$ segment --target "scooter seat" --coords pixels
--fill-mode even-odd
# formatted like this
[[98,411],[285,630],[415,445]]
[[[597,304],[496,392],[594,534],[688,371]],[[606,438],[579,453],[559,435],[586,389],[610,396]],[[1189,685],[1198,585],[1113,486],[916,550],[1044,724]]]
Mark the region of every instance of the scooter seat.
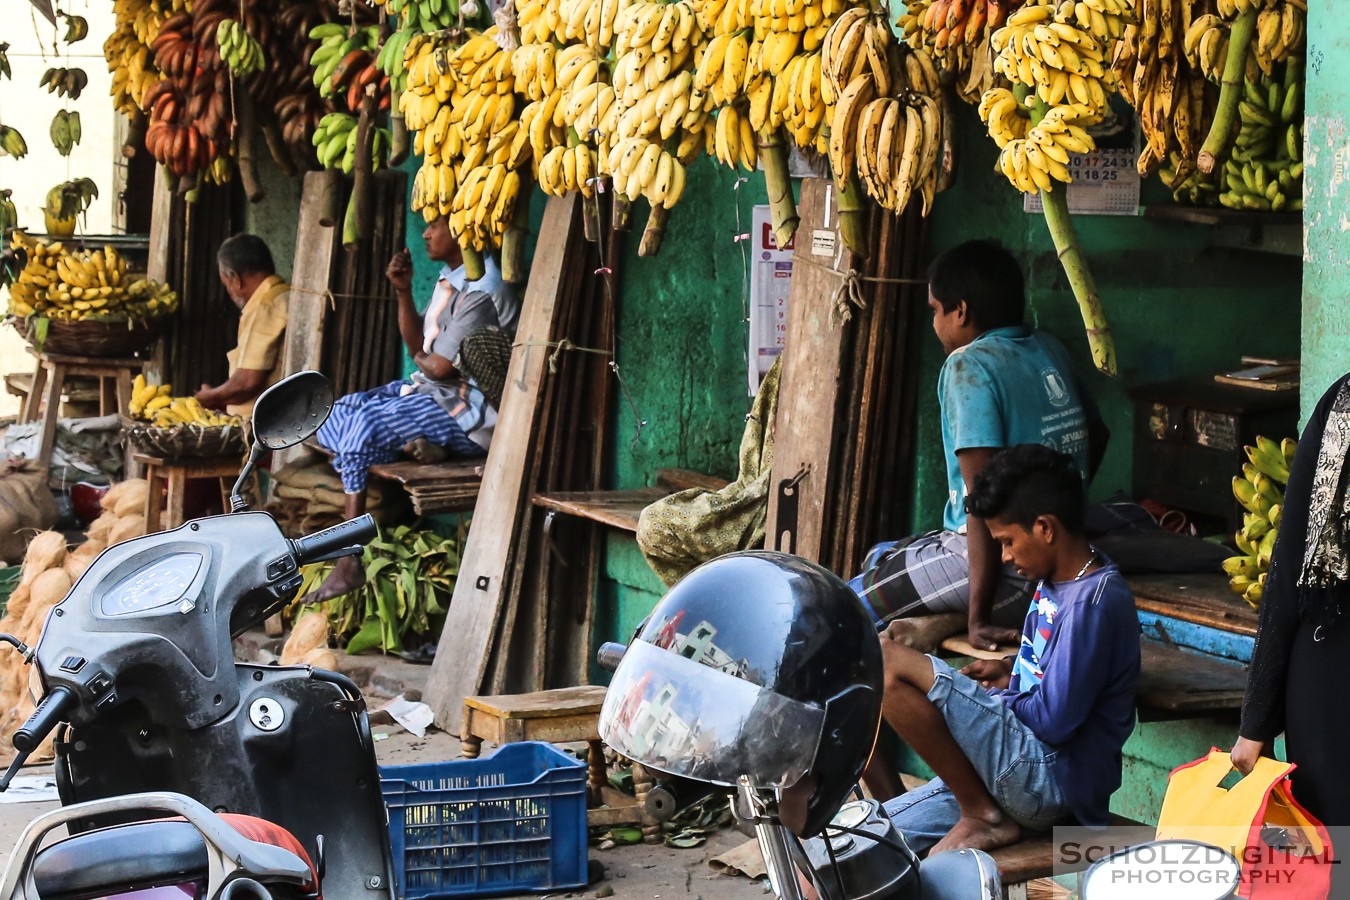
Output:
[[[42,849],[35,858],[32,871],[37,894],[45,900],[80,900],[129,890],[207,880],[209,863],[206,841],[194,825],[181,819],[161,819],[105,828],[74,835]],[[233,814],[221,814],[222,819],[247,839],[281,848],[299,857],[310,870],[311,878],[301,889],[318,900],[316,869],[302,845],[284,828],[256,817]]]
[[199,831],[187,821],[156,820],[86,832],[68,837],[40,851],[34,862],[32,872],[37,894],[45,900],[74,900],[81,897],[104,896],[126,886],[147,887],[178,884],[207,879],[208,857],[205,841]]

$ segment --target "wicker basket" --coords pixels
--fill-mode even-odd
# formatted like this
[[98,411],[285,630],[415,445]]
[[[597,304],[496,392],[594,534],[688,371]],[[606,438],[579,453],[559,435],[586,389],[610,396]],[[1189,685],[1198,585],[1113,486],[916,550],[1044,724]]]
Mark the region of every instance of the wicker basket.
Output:
[[29,344],[42,351],[61,355],[95,357],[126,357],[149,347],[163,332],[167,324],[167,316],[157,316],[153,318],[116,322],[80,321],[67,322],[49,319],[45,340],[39,348],[34,317],[10,319],[11,323]]
[[242,456],[245,448],[244,430],[242,425],[228,425],[212,426],[185,424],[168,427],[158,427],[143,421],[128,419],[123,417],[123,435],[136,451],[170,460],[230,456]]

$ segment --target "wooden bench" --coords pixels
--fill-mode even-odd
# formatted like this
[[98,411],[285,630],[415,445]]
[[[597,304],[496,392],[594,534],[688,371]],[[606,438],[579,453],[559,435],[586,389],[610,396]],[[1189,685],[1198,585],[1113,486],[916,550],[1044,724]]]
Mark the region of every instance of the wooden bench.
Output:
[[[1091,847],[1075,848],[1074,859],[1056,859],[1053,832],[1031,835],[1012,845],[993,851],[991,855],[998,867],[1001,881],[1005,889],[1005,900],[1027,900],[1027,883],[1054,875],[1085,871],[1091,863],[1115,850],[1122,849],[1152,837],[1152,828],[1143,823],[1112,814],[1108,828],[1091,836]],[[1138,829],[1148,829],[1145,833]]]
[[[1135,595],[1141,626],[1141,674],[1137,701],[1141,722],[1235,713],[1240,709],[1247,681],[1246,663],[1250,660],[1251,645],[1256,629],[1257,613],[1227,587],[1225,575],[1149,575],[1127,579]],[[1016,653],[1017,647],[1005,647],[991,652],[974,649],[961,633],[941,641],[940,649],[953,656],[993,659]]]
[[657,471],[658,486],[630,490],[583,492],[536,493],[532,499],[534,505],[550,511],[592,521],[629,533],[636,533],[641,512],[648,505],[678,491],[696,487],[711,491],[719,490],[729,483],[725,480],[691,470],[668,468]]

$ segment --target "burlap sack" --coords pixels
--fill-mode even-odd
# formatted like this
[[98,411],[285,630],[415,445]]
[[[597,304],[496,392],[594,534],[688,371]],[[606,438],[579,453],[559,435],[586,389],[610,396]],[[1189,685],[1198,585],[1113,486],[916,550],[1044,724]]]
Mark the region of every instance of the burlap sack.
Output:
[[37,533],[53,526],[58,518],[58,509],[47,483],[46,474],[40,470],[35,462],[15,458],[0,465],[0,559],[9,564],[18,563],[22,558],[28,541]]

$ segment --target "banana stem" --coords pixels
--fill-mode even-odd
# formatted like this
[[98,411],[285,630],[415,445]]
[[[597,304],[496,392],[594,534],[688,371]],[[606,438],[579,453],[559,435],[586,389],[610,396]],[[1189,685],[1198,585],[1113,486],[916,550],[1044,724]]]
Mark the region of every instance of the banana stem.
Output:
[[468,245],[465,240],[461,238],[460,245],[461,253],[465,269],[465,276],[468,281],[477,281],[485,276],[485,264],[482,252]]
[[1208,174],[1214,171],[1219,157],[1224,155],[1232,138],[1233,127],[1243,93],[1242,87],[1246,68],[1246,60],[1257,23],[1257,9],[1252,9],[1239,15],[1231,27],[1219,99],[1211,127],[1197,158],[1197,165],[1201,172]]
[[1116,354],[1109,324],[1090,270],[1081,248],[1069,213],[1065,188],[1059,187],[1054,190],[1041,193],[1044,215],[1059,258],[1073,291],[1083,319],[1093,360],[1098,369],[1109,376],[1116,375]]
[[399,98],[400,92],[394,92],[391,104],[390,129],[390,146],[388,162],[391,167],[402,164],[407,158],[410,152],[410,137],[405,120],[399,111]]
[[348,198],[343,222],[342,239],[345,248],[352,249],[359,246],[361,238],[358,225],[357,192],[354,188]]
[[237,145],[236,162],[247,199],[252,203],[260,202],[265,196],[265,191],[258,175],[256,164],[256,125],[252,97],[245,91],[239,91],[236,97],[236,133]]
[[353,168],[354,174],[352,197],[349,215],[354,221],[350,227],[344,222],[344,247],[351,252],[369,236],[370,223],[373,217],[372,210],[374,204],[372,178],[372,143],[375,111],[377,104],[373,86],[369,86],[364,94],[359,111]]
[[526,171],[522,172],[520,189],[516,197],[511,221],[503,237],[501,259],[502,278],[507,283],[515,284],[524,282],[528,274],[525,269],[525,251],[527,242],[531,196],[533,191],[533,183]]
[[839,227],[840,235],[846,246],[851,252],[865,259],[870,254],[868,202],[856,173],[852,171],[842,185],[838,187]]
[[586,240],[592,243],[598,243],[601,236],[601,221],[598,195],[593,192],[589,195],[582,194],[583,228],[583,233]]
[[280,170],[289,177],[295,176],[298,171],[291,153],[287,146],[275,120],[267,119],[261,124],[261,130],[270,154]]
[[651,209],[639,246],[639,255],[643,257],[652,257],[658,254],[663,241],[670,210],[658,205]]
[[759,132],[759,157],[763,166],[776,242],[780,249],[786,247],[791,241],[797,229],[799,221],[788,170],[787,149],[778,129],[765,129]]
[[[1066,187],[1056,185],[1055,190],[1041,192],[1043,213],[1059,259],[1072,289],[1083,319],[1093,361],[1098,369],[1109,376],[1116,376],[1116,354],[1108,320],[1085,256],[1081,248],[1068,208]],[[1031,117],[1033,125],[1039,123],[1048,110],[1048,105],[1038,99]]]
[[612,216],[611,220],[612,228],[617,231],[630,231],[631,223],[632,201],[621,194],[618,190],[614,189],[612,195]]

